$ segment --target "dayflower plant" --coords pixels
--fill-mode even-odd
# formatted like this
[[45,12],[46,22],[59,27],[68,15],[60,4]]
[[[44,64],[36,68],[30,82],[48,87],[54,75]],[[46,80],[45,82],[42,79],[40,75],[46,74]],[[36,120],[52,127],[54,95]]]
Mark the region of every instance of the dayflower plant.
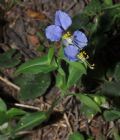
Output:
[[[45,32],[47,39],[48,39],[53,42],[56,41],[54,42],[60,41],[61,38],[62,40],[62,41],[65,46],[64,50],[64,54],[67,59],[71,61],[77,61],[79,59],[83,62],[87,61],[86,60],[86,54],[81,51],[86,45],[87,47],[87,43],[88,41],[86,35],[82,32],[78,30],[73,33],[73,35],[72,36],[70,32],[66,32],[69,27],[71,26],[72,22],[72,20],[70,16],[66,13],[60,10],[58,10],[57,12],[56,10],[55,17],[55,22],[54,24],[47,27],[45,31]],[[87,64],[89,64],[88,61]],[[90,64],[89,67],[91,67]]]

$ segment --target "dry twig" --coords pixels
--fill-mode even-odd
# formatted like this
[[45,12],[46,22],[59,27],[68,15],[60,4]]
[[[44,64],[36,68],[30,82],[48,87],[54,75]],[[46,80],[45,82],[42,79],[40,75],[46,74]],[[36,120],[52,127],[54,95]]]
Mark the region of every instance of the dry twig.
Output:
[[18,91],[20,91],[20,87],[19,87],[7,79],[0,76],[0,80],[6,84],[7,85],[17,90]]

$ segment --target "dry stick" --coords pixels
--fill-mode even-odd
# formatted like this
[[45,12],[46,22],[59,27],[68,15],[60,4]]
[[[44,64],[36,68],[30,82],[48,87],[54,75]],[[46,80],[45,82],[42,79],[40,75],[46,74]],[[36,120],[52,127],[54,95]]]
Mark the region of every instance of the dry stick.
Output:
[[19,132],[15,135],[19,136],[27,134],[31,134],[31,131],[22,131],[20,132]]
[[18,86],[14,84],[10,81],[7,79],[0,76],[0,80],[9,86],[10,86],[17,90],[18,91],[20,91],[20,87],[18,87]]
[[75,0],[66,10],[68,13],[71,9],[71,8],[75,6],[76,4]]
[[[7,79],[0,76],[0,80],[9,86],[10,86],[18,91],[20,91],[20,87],[19,87],[11,82]],[[28,105],[21,104],[15,103],[15,107],[16,106],[24,108],[33,109],[39,111],[40,111],[40,108]]]
[[70,134],[74,133],[73,132],[72,128],[69,121],[67,116],[65,112],[64,116],[64,120],[65,119],[68,126],[70,130]]
[[[13,104],[18,107],[24,108],[31,109],[39,111],[40,111],[42,110],[38,107],[33,106],[29,105],[21,104],[17,103]],[[62,111],[64,110],[59,110],[55,108],[54,107],[54,111],[64,112]],[[47,103],[45,103],[49,108],[51,105]]]
[[54,140],[58,139],[59,135],[58,137],[58,134],[60,128],[60,124],[56,129],[55,133]]
[[[32,131],[20,131],[22,132],[18,132],[14,135],[19,136],[26,135],[27,134],[31,134]],[[12,137],[9,135],[8,134],[7,139],[10,139]]]
[[17,103],[13,104],[18,107],[27,108],[27,109],[31,109],[35,110],[40,111],[40,108],[38,107],[27,105]]

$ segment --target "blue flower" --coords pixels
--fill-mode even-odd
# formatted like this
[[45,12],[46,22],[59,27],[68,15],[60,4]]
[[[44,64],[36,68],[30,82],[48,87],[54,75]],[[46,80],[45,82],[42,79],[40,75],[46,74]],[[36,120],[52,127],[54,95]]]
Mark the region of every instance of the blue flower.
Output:
[[46,35],[47,38],[51,41],[59,41],[61,39],[62,35],[63,32],[68,29],[68,28],[72,23],[72,21],[69,15],[66,13],[60,10],[58,10],[55,15],[55,24],[53,25],[48,26],[45,31]]
[[64,54],[66,58],[70,61],[77,61],[78,60],[77,55],[79,52],[79,48],[76,47],[72,45],[70,45],[64,48]]
[[66,31],[69,27],[70,25],[71,27],[72,22],[71,17],[66,13],[60,10],[58,10],[57,12],[56,10],[55,19],[55,24],[53,25],[48,26],[45,30],[46,37],[51,41],[60,41],[61,37],[63,43],[66,47],[64,49],[64,54],[67,59],[71,61],[76,61],[78,60],[77,56],[84,47],[87,46],[87,42],[88,42],[86,35],[82,32],[78,30],[73,33],[73,34],[72,36],[69,32],[65,33],[63,32]]
[[60,10],[58,10],[55,15],[55,25],[60,26],[63,30],[67,30],[69,27],[70,25],[71,27],[72,22],[71,18],[67,13],[63,12]]
[[76,30],[73,34],[73,44],[77,47],[81,49],[83,49],[86,45],[87,47],[87,43],[88,41],[86,35],[82,32],[77,30],[77,32]]
[[53,25],[51,25],[47,27],[46,30],[46,37],[52,41],[59,41],[62,35],[62,31],[63,32],[59,26]]
[[[78,59],[78,55],[82,49],[86,46],[88,41],[87,38],[83,32],[79,31],[76,31],[74,32],[72,37],[69,36],[69,33],[65,34],[63,37],[63,43],[66,47],[64,49],[64,54],[66,58],[70,61],[77,61]],[[83,57],[82,60],[84,59]]]

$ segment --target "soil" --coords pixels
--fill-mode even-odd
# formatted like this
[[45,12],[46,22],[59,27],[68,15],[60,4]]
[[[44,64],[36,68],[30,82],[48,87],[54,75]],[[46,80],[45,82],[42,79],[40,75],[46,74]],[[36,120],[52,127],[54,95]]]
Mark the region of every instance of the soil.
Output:
[[[0,16],[0,52],[3,53],[11,48],[15,48],[21,53],[22,57],[21,61],[23,62],[34,57],[43,55],[43,52],[38,51],[38,48],[43,45],[47,48],[49,43],[43,38],[36,35],[37,32],[41,32],[41,30],[44,35],[44,28],[49,24],[53,23],[54,15],[56,10],[61,9],[65,11],[70,15],[73,16],[81,12],[84,8],[89,2],[89,0],[31,0],[21,0],[21,2],[12,6],[9,10],[5,11],[5,9],[1,4],[0,6],[1,12],[4,16]],[[67,140],[70,134],[76,131],[80,131],[87,136],[91,135],[97,140],[98,140],[103,134],[106,140],[109,137],[110,140],[109,132],[115,125],[117,126],[119,124],[111,124],[106,122],[100,114],[96,115],[93,119],[89,120],[84,116],[80,110],[81,105],[76,98],[72,97],[67,97],[62,100],[62,103],[55,108],[53,113],[49,120],[41,126],[36,127],[35,129],[26,131],[19,133],[20,138],[18,139],[23,140]],[[0,97],[4,98],[10,107],[16,104],[16,103],[21,104],[28,105],[34,107],[33,111],[34,110],[40,110],[44,111],[48,109],[51,105],[51,104],[55,97],[54,94],[56,94],[59,98],[59,90],[54,87],[43,97],[36,98],[35,100],[26,101],[26,102],[20,100],[18,101],[16,97],[18,93],[16,89],[10,85],[5,83],[4,81],[0,81],[0,88],[1,90]],[[10,69],[4,69],[1,74],[1,76],[7,78],[12,82],[12,74],[16,70],[12,68]],[[9,3],[9,0],[5,1]]]

